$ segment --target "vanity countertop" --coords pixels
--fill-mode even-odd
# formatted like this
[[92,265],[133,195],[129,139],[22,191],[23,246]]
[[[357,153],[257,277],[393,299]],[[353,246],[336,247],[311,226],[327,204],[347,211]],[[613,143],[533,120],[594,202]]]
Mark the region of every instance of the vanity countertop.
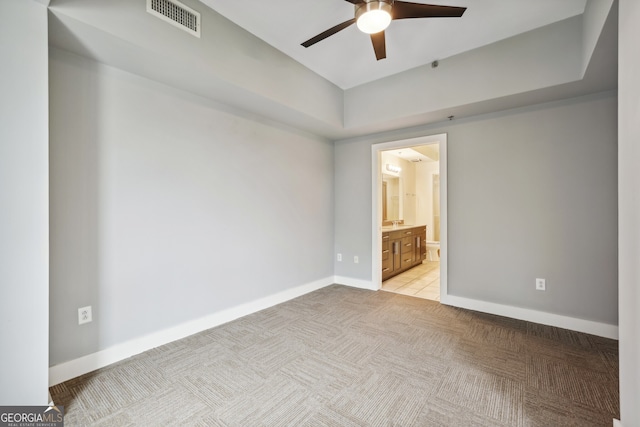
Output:
[[400,230],[413,228],[420,227],[425,227],[425,225],[409,225],[403,224],[395,227],[391,225],[389,226],[382,226],[381,230],[384,232]]

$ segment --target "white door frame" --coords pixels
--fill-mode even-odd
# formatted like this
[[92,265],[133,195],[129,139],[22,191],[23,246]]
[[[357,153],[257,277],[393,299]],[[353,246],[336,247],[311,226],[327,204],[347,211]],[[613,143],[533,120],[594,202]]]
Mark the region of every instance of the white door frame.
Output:
[[421,145],[439,144],[440,192],[440,289],[441,301],[447,299],[447,219],[447,133],[439,134],[375,144],[372,145],[372,252],[372,280],[373,288],[377,290],[381,289],[381,275],[382,257],[381,253],[382,215],[381,185],[382,179],[382,173],[380,161],[382,151],[404,148]]

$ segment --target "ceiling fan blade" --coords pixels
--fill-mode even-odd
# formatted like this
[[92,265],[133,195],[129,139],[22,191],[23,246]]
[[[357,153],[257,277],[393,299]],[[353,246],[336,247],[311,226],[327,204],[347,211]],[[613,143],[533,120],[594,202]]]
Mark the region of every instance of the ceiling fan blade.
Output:
[[385,32],[381,31],[370,35],[373,46],[377,60],[386,59],[386,51]]
[[349,20],[335,26],[321,33],[302,43],[301,45],[307,48],[344,29],[356,22],[355,17]]
[[422,18],[439,17],[461,17],[465,11],[467,7],[460,7],[422,4],[400,1],[396,1],[393,3],[392,14],[392,19]]

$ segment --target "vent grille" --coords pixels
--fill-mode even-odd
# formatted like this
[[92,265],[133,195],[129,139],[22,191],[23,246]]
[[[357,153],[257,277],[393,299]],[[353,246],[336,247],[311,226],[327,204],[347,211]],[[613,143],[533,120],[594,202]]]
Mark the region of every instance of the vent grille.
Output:
[[176,0],[147,0],[147,11],[153,15],[175,26],[184,30],[197,37],[200,37],[200,13],[189,8],[183,4]]

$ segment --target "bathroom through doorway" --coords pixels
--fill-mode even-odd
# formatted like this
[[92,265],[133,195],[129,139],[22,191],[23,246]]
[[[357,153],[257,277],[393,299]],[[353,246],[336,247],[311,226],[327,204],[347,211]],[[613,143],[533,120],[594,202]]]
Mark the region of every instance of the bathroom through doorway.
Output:
[[373,213],[374,271],[372,276],[381,290],[439,301],[446,293],[446,134],[430,136],[372,145]]

